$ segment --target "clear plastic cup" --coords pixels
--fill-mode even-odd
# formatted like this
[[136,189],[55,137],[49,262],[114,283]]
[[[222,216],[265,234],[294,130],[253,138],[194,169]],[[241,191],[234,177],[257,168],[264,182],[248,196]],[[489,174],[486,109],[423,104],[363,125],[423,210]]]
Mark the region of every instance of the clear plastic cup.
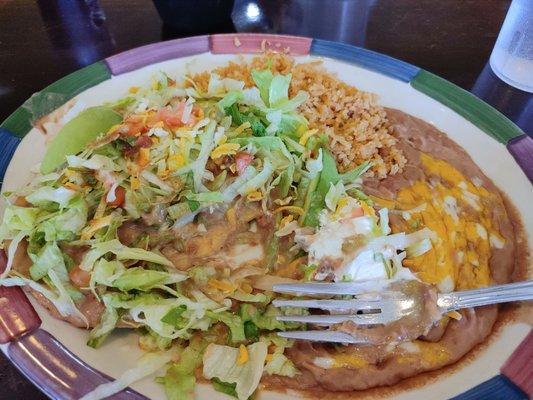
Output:
[[513,0],[505,19],[494,48],[490,58],[490,64],[495,74],[501,79],[507,83],[519,89],[533,93],[533,0]]

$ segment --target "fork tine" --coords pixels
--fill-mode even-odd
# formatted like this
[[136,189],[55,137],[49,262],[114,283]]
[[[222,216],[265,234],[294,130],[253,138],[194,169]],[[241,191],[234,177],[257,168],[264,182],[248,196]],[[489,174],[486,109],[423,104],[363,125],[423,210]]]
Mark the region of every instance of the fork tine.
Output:
[[357,344],[366,343],[365,339],[359,338],[359,339],[346,333],[337,331],[326,331],[328,330],[320,331],[316,330],[314,331],[298,331],[278,332],[278,336],[290,339],[296,339],[314,341],[330,342],[350,344]]
[[321,325],[325,326],[342,323],[347,321],[351,321],[358,325],[369,325],[384,324],[390,322],[391,320],[389,315],[380,313],[371,313],[367,314],[345,315],[311,315],[299,316],[293,315],[279,316],[275,317],[278,321],[289,322],[307,323]]
[[355,295],[363,293],[374,292],[381,290],[388,286],[391,283],[384,280],[380,282],[376,281],[346,282],[336,283],[310,283],[288,284],[279,284],[273,285],[273,291],[277,292],[303,294],[320,294],[343,295]]
[[369,310],[380,309],[393,306],[392,301],[385,299],[356,299],[352,300],[275,300],[271,303],[276,307],[291,307],[312,308],[326,310]]

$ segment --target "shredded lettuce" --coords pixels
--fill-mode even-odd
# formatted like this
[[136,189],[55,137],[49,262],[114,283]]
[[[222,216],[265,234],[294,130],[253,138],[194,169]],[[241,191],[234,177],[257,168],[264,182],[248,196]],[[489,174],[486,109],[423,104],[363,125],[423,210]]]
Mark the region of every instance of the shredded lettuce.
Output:
[[205,350],[203,358],[203,374],[206,379],[218,378],[223,382],[236,383],[236,392],[238,400],[247,400],[253,393],[256,389],[263,373],[264,365],[267,353],[267,345],[262,342],[258,342],[245,347],[248,356],[246,362],[238,364],[239,353],[239,349],[231,347],[214,344],[210,344]]
[[208,160],[209,156],[215,145],[214,140],[214,133],[216,128],[216,124],[213,120],[212,122],[210,122],[205,131],[201,136],[201,147],[200,152],[197,158],[191,165],[191,169],[193,173],[193,177],[194,187],[196,192],[200,192],[207,191],[207,189],[202,182],[205,171],[205,167]]
[[85,168],[93,170],[120,171],[121,168],[116,164],[114,163],[112,159],[103,155],[97,154],[93,154],[90,158],[86,159],[79,156],[71,155],[67,156],[67,162],[70,167],[79,168]]
[[160,382],[164,385],[166,394],[168,400],[180,400],[193,399],[194,389],[196,381],[194,371],[202,363],[203,343],[198,341],[192,341],[189,345],[179,353],[179,361],[171,364],[164,377],[160,378]]
[[37,255],[30,254],[33,264],[30,268],[30,275],[33,280],[37,281],[48,275],[49,270],[52,269],[56,272],[59,278],[63,281],[68,281],[68,273],[62,251],[55,242],[50,242],[45,245]]
[[288,95],[289,85],[292,77],[291,73],[287,75],[277,75],[272,78],[269,89],[269,106],[272,108],[276,108],[280,106],[288,100]]
[[95,262],[101,257],[108,253],[116,254],[117,260],[141,260],[163,265],[169,267],[173,266],[172,262],[160,255],[156,253],[139,248],[129,248],[116,239],[108,241],[94,244],[89,252],[86,253],[80,265],[81,270],[90,271],[93,267]]
[[46,241],[65,240],[72,240],[83,228],[87,224],[88,212],[88,204],[80,195],[71,200],[65,209],[53,214],[52,216],[46,219],[35,227],[36,232],[43,232]]
[[330,188],[327,193],[325,197],[325,204],[329,210],[334,211],[336,210],[338,202],[343,195],[345,195],[345,189],[341,180],[336,184],[330,183]]
[[11,205],[5,209],[1,227],[0,228],[0,240],[8,239],[13,237],[17,231],[24,231],[28,232],[34,228],[39,212],[39,208],[27,207],[22,207]]
[[314,190],[309,189],[307,195],[310,201],[306,201],[305,213],[303,217],[303,221],[306,226],[317,226],[319,221],[319,213],[324,209],[325,203],[325,198],[330,188],[331,184],[336,184],[339,179],[339,174],[337,170],[336,163],[334,158],[329,151],[323,151],[323,166],[321,172],[315,179],[315,184],[310,187]]
[[238,91],[229,91],[218,103],[219,108],[223,111],[227,108],[230,107],[243,98],[242,92]]
[[108,336],[115,328],[118,321],[119,317],[118,313],[116,309],[112,307],[106,307],[104,312],[98,325],[90,332],[88,340],[87,345],[94,348],[98,348]]
[[264,164],[262,170],[255,176],[244,183],[241,187],[237,189],[237,193],[242,194],[240,195],[245,195],[261,187],[265,184],[272,174],[274,170],[272,163],[267,159]]
[[241,112],[237,104],[234,104],[229,107],[225,109],[225,113],[232,118],[232,123],[237,126],[239,126],[247,122],[249,123],[252,130],[254,136],[259,137],[266,135],[266,129],[264,124],[259,117],[250,111],[246,113]]
[[189,200],[196,201],[202,203],[215,203],[224,201],[222,193],[216,191],[214,192],[209,192],[195,193],[189,192],[184,194],[185,197]]
[[261,336],[260,340],[269,346],[273,346],[274,348],[271,358],[265,365],[265,373],[272,375],[278,375],[282,376],[293,377],[299,373],[299,372],[291,360],[287,358],[284,354],[285,349],[291,347],[294,341],[289,341],[288,339],[282,338],[274,334],[268,334],[270,335]]
[[98,400],[110,397],[126,388],[133,383],[155,373],[171,361],[172,357],[172,353],[168,352],[159,352],[155,353],[147,353],[137,361],[135,367],[125,372],[117,379],[111,382],[99,385],[94,389],[79,399],[81,400]]
[[75,316],[88,325],[86,317],[78,310],[64,285],[52,269],[48,273],[51,285],[53,285],[52,289],[47,287],[32,280],[19,275],[14,277],[0,279],[0,285],[8,287],[13,286],[27,286],[38,292],[51,302],[63,317]]
[[387,235],[391,233],[391,230],[389,226],[389,218],[388,209],[386,208],[381,208],[378,212],[380,219],[380,226],[382,234],[386,236]]
[[242,319],[237,315],[233,314],[229,312],[223,312],[215,313],[211,311],[207,311],[206,315],[216,321],[222,322],[227,325],[230,330],[231,336],[231,341],[235,343],[241,342],[246,339],[244,331],[244,327]]
[[44,186],[34,191],[25,198],[30,203],[36,206],[43,206],[48,204],[52,202],[57,204],[61,208],[65,208],[72,198],[74,198],[78,193],[74,191],[63,187],[54,188],[46,186]]
[[340,175],[340,179],[341,179],[343,183],[347,184],[352,183],[356,181],[372,166],[371,162],[367,161],[361,164],[352,170]]
[[410,245],[406,247],[406,248],[407,257],[411,257],[409,258],[416,257],[422,255],[431,250],[432,246],[432,244],[429,238],[425,238],[420,241],[416,243]]
[[112,286],[124,291],[128,291],[134,289],[144,291],[150,290],[161,285],[167,285],[183,281],[183,280],[187,279],[187,276],[179,273],[170,273],[159,271],[149,270],[138,267],[132,267],[134,268],[129,268],[122,272],[117,278],[113,280]]
[[156,333],[147,328],[147,333],[140,336],[139,339],[139,345],[143,350],[148,351],[160,351],[169,349],[172,345],[172,339],[162,337]]
[[269,301],[269,297],[263,293],[258,293],[254,294],[241,292],[237,291],[228,296],[231,298],[242,302],[263,303]]
[[26,234],[24,231],[19,231],[14,237],[9,245],[7,253],[7,257],[8,257],[4,271],[0,275],[0,285],[2,279],[8,276],[11,271],[13,265],[15,254],[19,245],[21,241],[25,238]]
[[254,82],[259,90],[261,98],[265,104],[270,105],[270,87],[274,77],[270,70],[261,70],[263,71],[256,70],[252,70],[251,75]]
[[272,358],[265,366],[265,372],[270,375],[277,375],[290,377],[294,377],[298,372],[292,361],[283,354],[275,353]]
[[222,194],[224,202],[228,203],[235,199],[239,193],[240,188],[248,182],[257,175],[256,169],[252,166],[248,166],[240,176],[239,176],[230,184],[223,190]]

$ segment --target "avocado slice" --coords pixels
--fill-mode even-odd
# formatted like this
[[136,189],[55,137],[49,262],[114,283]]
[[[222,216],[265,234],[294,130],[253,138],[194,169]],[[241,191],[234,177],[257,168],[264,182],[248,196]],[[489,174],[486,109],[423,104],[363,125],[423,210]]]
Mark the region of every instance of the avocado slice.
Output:
[[101,133],[105,133],[114,125],[119,124],[122,120],[122,116],[110,108],[103,106],[98,106],[86,109],[64,125],[48,147],[41,165],[41,173],[46,174],[51,172],[66,161],[66,156],[76,154],[83,150],[87,144],[96,139]]

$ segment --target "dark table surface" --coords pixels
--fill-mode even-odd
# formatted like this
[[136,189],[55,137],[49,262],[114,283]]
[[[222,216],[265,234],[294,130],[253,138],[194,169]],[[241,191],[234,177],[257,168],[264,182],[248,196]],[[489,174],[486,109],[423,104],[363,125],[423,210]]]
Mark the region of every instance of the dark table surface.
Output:
[[[487,62],[511,0],[257,0],[234,0],[232,18],[228,15],[204,22],[212,8],[186,5],[191,16],[188,22],[179,21],[175,27],[163,24],[153,3],[147,0],[24,0],[12,1],[0,0],[0,122],[35,92],[73,71],[110,55],[145,44],[178,37],[217,32],[252,31],[296,34],[346,42],[378,51],[403,60],[435,73],[474,93],[497,108],[531,135],[533,123],[533,102],[531,94],[515,89],[499,80],[493,73]],[[4,357],[0,355],[0,399],[27,399],[36,400],[46,398],[10,365]],[[203,15],[203,19],[192,15],[199,10]],[[205,0],[215,3],[232,0]]]

